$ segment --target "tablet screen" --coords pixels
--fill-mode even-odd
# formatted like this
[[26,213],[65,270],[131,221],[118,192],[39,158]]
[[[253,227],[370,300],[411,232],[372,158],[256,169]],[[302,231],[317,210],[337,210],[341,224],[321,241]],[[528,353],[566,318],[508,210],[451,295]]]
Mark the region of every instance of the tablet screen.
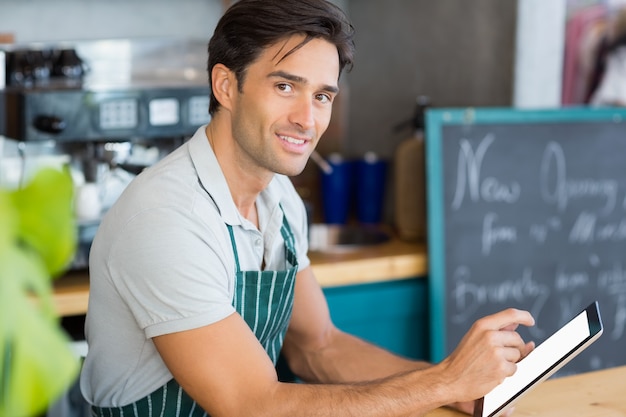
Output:
[[510,406],[533,387],[553,374],[599,337],[603,331],[597,302],[594,302],[537,347],[526,357],[517,364],[517,370],[514,375],[507,378],[484,397],[476,402],[474,417],[492,417],[503,411]]

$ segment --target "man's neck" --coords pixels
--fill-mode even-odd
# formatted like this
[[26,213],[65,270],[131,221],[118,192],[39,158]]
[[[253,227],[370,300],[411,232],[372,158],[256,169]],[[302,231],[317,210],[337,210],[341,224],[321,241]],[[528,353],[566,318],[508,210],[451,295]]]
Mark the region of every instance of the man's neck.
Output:
[[209,143],[212,148],[226,180],[228,186],[235,205],[242,216],[247,219],[258,228],[258,216],[256,206],[256,200],[258,196],[267,186],[271,180],[271,177],[265,180],[254,174],[253,172],[247,171],[234,162],[234,140],[230,131],[221,129],[218,121],[214,118],[205,130]]

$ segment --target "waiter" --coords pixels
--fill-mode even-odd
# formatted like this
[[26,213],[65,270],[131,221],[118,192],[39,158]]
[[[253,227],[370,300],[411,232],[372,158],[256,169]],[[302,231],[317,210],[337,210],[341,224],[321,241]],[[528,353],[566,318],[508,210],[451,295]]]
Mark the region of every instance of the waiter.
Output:
[[[352,26],[340,9],[324,0],[242,0],[234,4],[221,19],[209,44],[210,124],[199,129],[189,141],[137,177],[103,219],[92,247],[90,262],[91,289],[86,324],[89,349],[81,376],[81,389],[96,416],[352,416],[414,416],[449,403],[469,412],[472,400],[483,395],[517,369],[515,363],[533,348],[514,331],[518,324],[533,325],[530,313],[510,309],[478,321],[451,356],[436,366],[401,358],[335,328],[322,293],[308,260],[306,209],[287,176],[300,174],[329,123],[341,72],[352,65],[354,47]],[[274,368],[280,352],[303,384],[279,382]]]

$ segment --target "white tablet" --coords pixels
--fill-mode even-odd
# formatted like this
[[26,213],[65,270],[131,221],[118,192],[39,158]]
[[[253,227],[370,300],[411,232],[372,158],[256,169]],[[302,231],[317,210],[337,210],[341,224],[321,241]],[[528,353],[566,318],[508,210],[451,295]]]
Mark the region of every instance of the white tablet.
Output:
[[526,393],[560,369],[597,339],[603,333],[603,328],[598,304],[597,301],[590,305],[537,347],[526,357],[518,363],[516,372],[505,380],[482,398],[476,401],[473,417],[492,417],[500,414],[515,403]]

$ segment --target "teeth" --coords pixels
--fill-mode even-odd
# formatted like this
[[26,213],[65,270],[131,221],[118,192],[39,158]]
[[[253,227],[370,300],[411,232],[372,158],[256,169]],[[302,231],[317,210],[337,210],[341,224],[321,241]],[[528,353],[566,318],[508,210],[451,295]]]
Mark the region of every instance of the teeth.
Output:
[[301,145],[305,143],[305,141],[303,140],[296,139],[292,137],[284,136],[280,135],[281,139],[293,144]]

